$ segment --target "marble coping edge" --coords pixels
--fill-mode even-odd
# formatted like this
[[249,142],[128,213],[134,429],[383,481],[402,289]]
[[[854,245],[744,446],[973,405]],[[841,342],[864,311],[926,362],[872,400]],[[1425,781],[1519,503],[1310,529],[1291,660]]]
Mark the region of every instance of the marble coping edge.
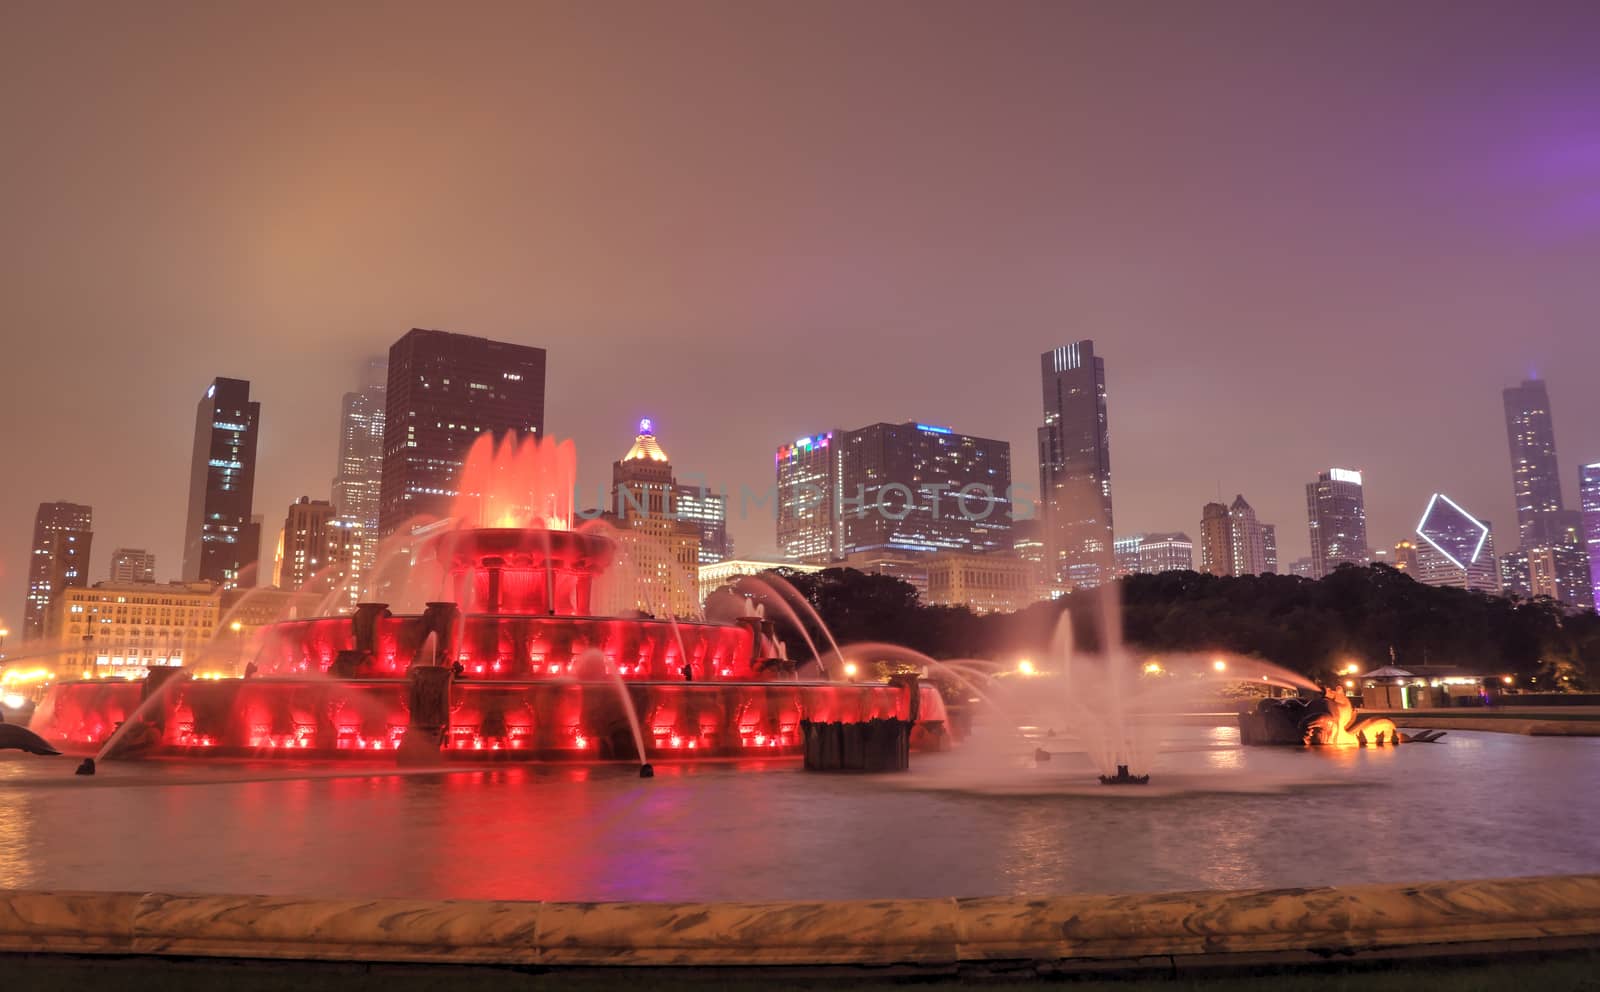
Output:
[[967,962],[1014,960],[1055,961],[1307,953],[1346,956],[1436,946],[1600,937],[1600,874],[1294,889],[959,899],[732,903],[557,903],[399,899],[303,899],[286,897],[0,890],[0,951],[11,952],[580,966],[828,965],[833,964],[952,966]]

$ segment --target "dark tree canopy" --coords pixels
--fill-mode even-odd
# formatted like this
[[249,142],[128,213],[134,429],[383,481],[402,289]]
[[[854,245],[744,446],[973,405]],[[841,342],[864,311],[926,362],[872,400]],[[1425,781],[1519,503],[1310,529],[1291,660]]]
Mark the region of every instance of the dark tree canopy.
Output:
[[[1131,576],[1117,583],[1125,637],[1130,644],[1154,651],[1226,651],[1258,657],[1309,676],[1325,678],[1351,661],[1363,667],[1449,665],[1484,674],[1545,675],[1544,685],[1565,675],[1570,688],[1587,687],[1590,673],[1600,674],[1600,619],[1592,610],[1569,614],[1550,600],[1521,601],[1423,584],[1385,565],[1346,567],[1319,581],[1290,576],[1219,577],[1190,571]],[[1071,611],[1076,642],[1092,649],[1099,643],[1100,593],[1079,593],[1009,614],[976,615],[965,608],[921,606],[913,587],[897,578],[832,567],[816,573],[779,572],[815,609],[840,643],[887,640],[939,658],[978,657],[1005,658],[1044,651],[1062,610]],[[808,654],[804,640],[786,624],[779,624],[793,658]]]

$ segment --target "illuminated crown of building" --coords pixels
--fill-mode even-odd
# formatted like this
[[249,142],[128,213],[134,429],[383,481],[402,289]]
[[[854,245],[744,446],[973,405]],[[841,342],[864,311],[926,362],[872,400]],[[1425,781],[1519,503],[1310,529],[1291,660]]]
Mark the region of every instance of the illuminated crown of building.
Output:
[[634,443],[622,461],[647,460],[666,463],[670,460],[667,455],[656,442],[653,423],[650,418],[644,418],[639,421],[638,430]]

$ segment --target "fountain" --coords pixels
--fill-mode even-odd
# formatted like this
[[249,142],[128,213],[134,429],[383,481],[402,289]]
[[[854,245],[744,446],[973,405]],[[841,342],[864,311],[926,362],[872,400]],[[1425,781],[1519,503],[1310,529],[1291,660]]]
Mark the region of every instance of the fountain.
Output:
[[1342,687],[1325,687],[1319,696],[1261,700],[1255,710],[1239,713],[1241,742],[1248,745],[1381,746],[1385,744],[1394,745],[1407,741],[1432,743],[1444,735],[1439,731],[1421,731],[1408,736],[1401,734],[1392,720],[1385,717],[1355,718],[1354,706]]
[[616,542],[597,527],[573,528],[575,453],[570,442],[483,436],[466,457],[452,519],[423,528],[414,541],[411,573],[429,599],[420,613],[394,613],[386,601],[361,601],[350,615],[283,620],[266,629],[246,678],[190,680],[173,668],[146,682],[88,680],[51,685],[32,720],[33,730],[53,747],[102,760],[123,756],[358,758],[380,755],[407,763],[488,759],[630,760],[648,777],[652,760],[811,755],[803,739],[808,727],[835,727],[858,745],[885,751],[860,766],[903,768],[913,726],[944,720],[938,691],[913,679],[886,684],[797,680],[772,621],[758,611],[726,622],[595,615],[594,589],[617,557]]

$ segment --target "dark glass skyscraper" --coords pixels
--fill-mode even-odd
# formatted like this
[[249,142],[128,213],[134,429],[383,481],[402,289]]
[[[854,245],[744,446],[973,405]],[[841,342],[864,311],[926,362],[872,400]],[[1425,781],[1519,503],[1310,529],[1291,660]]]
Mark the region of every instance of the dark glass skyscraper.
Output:
[[1572,514],[1564,509],[1550,403],[1545,382],[1534,379],[1504,390],[1503,395],[1519,530],[1520,547],[1524,550],[1561,544],[1575,523]]
[[251,400],[249,381],[218,377],[207,389],[197,405],[184,550],[183,577],[185,581],[207,580],[226,586],[257,584],[253,567],[259,558],[259,526],[251,520],[260,412],[260,403]]
[[389,353],[378,535],[387,537],[413,516],[443,517],[449,513],[465,454],[479,434],[511,432],[544,435],[546,350],[436,330],[414,329],[396,341]]
[[28,572],[28,585],[21,636],[24,641],[36,640],[45,635],[46,612],[52,600],[64,589],[86,586],[92,538],[92,510],[90,506],[66,502],[46,502],[39,505],[36,513]]
[[839,555],[883,549],[906,551],[1011,551],[1010,447],[1008,442],[960,434],[946,427],[910,422],[897,424],[879,423],[848,432],[835,432],[841,543]]
[[1041,357],[1044,424],[1038,431],[1040,474],[1040,504],[1046,532],[1051,577],[1075,586],[1097,586],[1114,576],[1112,499],[1105,367],[1103,359],[1095,356],[1093,342],[1085,339],[1044,353]]

